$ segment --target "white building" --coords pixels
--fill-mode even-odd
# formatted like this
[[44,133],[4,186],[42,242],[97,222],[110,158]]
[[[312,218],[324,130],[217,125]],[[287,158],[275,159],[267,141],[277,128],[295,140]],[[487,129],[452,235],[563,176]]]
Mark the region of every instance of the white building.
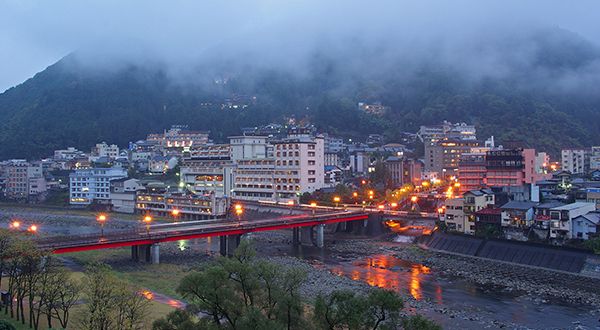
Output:
[[249,159],[264,158],[268,157],[267,151],[268,147],[267,141],[267,137],[263,136],[233,136],[229,137],[230,141],[231,151],[231,159],[235,162],[241,159]]
[[143,187],[138,179],[122,178],[110,181],[110,198],[112,206],[112,211],[132,214],[135,212],[136,196],[136,192],[143,189]]
[[552,208],[549,210],[550,220],[550,238],[555,239],[569,239],[576,238],[577,234],[573,232],[573,219],[586,214],[595,210],[595,203],[581,202],[577,202]]
[[76,170],[70,174],[70,183],[69,188],[71,205],[88,205],[95,202],[108,204],[110,201],[110,181],[127,177],[127,173],[125,169],[119,168],[94,168],[90,169],[84,169]]
[[32,164],[24,160],[9,160],[5,165],[4,169],[5,189],[5,194],[7,198],[14,199],[26,199],[38,197],[47,191],[46,181],[43,175],[43,169],[41,163],[36,164]]
[[590,159],[590,169],[592,170],[596,170],[600,169],[600,146],[592,146],[591,150]]
[[324,142],[322,137],[314,137],[307,135],[294,135],[282,140],[272,142],[273,152],[273,157],[265,157],[268,149],[265,138],[254,140],[258,137],[231,137],[232,153],[232,159],[236,161],[237,167],[234,173],[234,197],[242,199],[269,199],[279,201],[297,200],[305,192],[312,192],[325,186],[324,161]]
[[563,149],[561,153],[561,170],[568,171],[573,174],[584,174],[587,169],[586,163],[590,164],[589,163],[589,154],[583,149]]
[[54,160],[60,161],[61,160],[71,160],[79,157],[82,153],[82,152],[73,147],[68,147],[67,149],[61,150],[55,150],[54,153]]
[[119,155],[119,148],[116,144],[109,145],[105,142],[97,144],[92,148],[91,153],[89,159],[90,161],[94,161],[102,157],[106,157],[110,159],[116,159]]

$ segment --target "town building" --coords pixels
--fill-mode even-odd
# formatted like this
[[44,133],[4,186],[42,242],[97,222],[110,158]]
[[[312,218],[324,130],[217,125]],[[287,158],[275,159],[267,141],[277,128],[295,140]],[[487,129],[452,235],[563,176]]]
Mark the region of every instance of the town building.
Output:
[[567,171],[573,174],[583,174],[587,172],[590,166],[590,156],[588,152],[584,149],[563,149],[561,152],[561,168],[563,171]]
[[349,156],[350,164],[350,169],[352,173],[361,175],[368,173],[368,169],[370,165],[370,157],[368,153],[359,151],[356,151]]
[[464,223],[463,227],[464,229],[464,233],[473,235],[475,234],[476,226],[475,228],[476,217],[475,213],[480,210],[489,207],[494,206],[495,202],[495,197],[493,191],[486,189],[482,189],[480,190],[472,190],[464,193],[463,198],[464,202],[463,203]]
[[560,240],[576,238],[573,232],[573,219],[596,210],[594,203],[581,202],[573,203],[555,207],[549,210],[550,222],[550,233],[549,237],[552,239]]
[[594,211],[576,217],[572,220],[573,228],[572,227],[573,238],[587,240],[593,237],[596,237],[599,232],[600,234],[600,212]]
[[76,170],[69,175],[70,182],[69,185],[69,196],[70,204],[83,206],[95,203],[102,204],[110,204],[110,181],[127,177],[127,171],[122,168],[91,168],[89,169],[82,169]]
[[507,149],[505,150],[491,150],[486,153],[486,184],[488,187],[517,186],[521,186],[524,184],[534,184],[536,182],[551,178],[552,174],[545,173],[536,167],[536,159],[537,155],[534,149]]
[[53,159],[57,161],[66,161],[74,159],[82,156],[82,152],[73,147],[68,147],[67,149],[61,150],[55,150],[54,153]]
[[592,146],[591,148],[590,161],[590,170],[600,170],[600,146]]
[[279,201],[297,200],[302,193],[314,191],[325,187],[324,158],[324,147],[323,138],[301,134],[297,134],[280,140],[272,141],[273,153],[272,157],[265,157],[266,151],[266,139],[259,140],[247,139],[252,137],[231,137],[232,152],[237,167],[234,173],[234,197],[241,199],[267,199]]
[[[216,218],[225,216],[227,212],[227,199],[217,197],[213,194],[207,196],[203,195],[199,195],[182,192],[175,192],[169,191],[163,187],[148,186],[146,190],[138,191],[136,199],[136,207],[135,212],[139,214],[147,214],[164,217],[171,217],[180,220],[194,220]],[[177,209],[176,213],[172,212]]]
[[524,201],[510,201],[500,207],[501,211],[501,224],[506,238],[516,240],[527,241],[527,230],[533,225],[534,215],[534,207],[538,204],[534,202]]
[[502,233],[502,209],[492,206],[490,206],[475,212],[475,226],[476,232],[487,232],[491,229],[495,229],[497,233]]
[[182,183],[187,189],[199,194],[214,194],[218,197],[230,197],[233,189],[233,172],[236,164],[231,160],[232,149],[230,144],[220,144],[218,145],[206,145],[199,148],[192,149],[185,157],[183,162],[180,167],[180,178]]
[[112,207],[111,210],[115,212],[132,214],[135,212],[136,198],[136,192],[144,188],[140,182],[140,180],[128,178],[121,178],[121,179],[110,180],[110,199]]
[[336,154],[341,152],[345,150],[345,145],[342,138],[335,137],[331,136],[328,134],[323,134],[324,142],[324,149],[326,154],[328,153],[332,153]]
[[586,202],[594,203],[596,205],[596,209],[600,210],[600,188],[586,188]]
[[36,164],[30,163],[24,160],[9,160],[4,167],[4,193],[6,198],[18,200],[36,200],[43,199],[47,188],[46,181],[43,174],[43,169],[41,163]]
[[109,145],[105,142],[97,144],[92,148],[89,158],[90,161],[96,161],[98,158],[105,157],[109,159],[116,159],[119,155],[119,148],[116,144]]
[[447,230],[457,232],[464,233],[467,226],[465,222],[465,216],[463,208],[464,206],[464,198],[455,198],[451,199],[447,199],[445,202],[445,207],[444,220]]
[[475,126],[464,123],[452,123],[445,120],[442,124],[438,125],[421,126],[417,134],[417,137],[426,144],[447,139],[470,140],[476,140],[476,130]]
[[486,188],[486,173],[487,175],[485,153],[463,153],[460,158],[458,169],[458,176],[460,185],[459,192],[461,194],[471,190]]
[[463,140],[446,138],[438,141],[425,143],[425,165],[424,167],[426,171],[438,172],[442,177],[455,175],[458,170],[461,155],[467,153],[471,153],[473,149],[479,147],[480,145],[479,141],[469,139]]
[[385,169],[394,187],[400,187],[406,184],[420,185],[422,174],[422,164],[420,161],[401,157],[395,157],[389,156],[384,162]]
[[162,146],[165,149],[179,149],[197,147],[208,143],[209,139],[209,133],[207,132],[188,130],[188,126],[184,125],[174,125],[169,130],[165,130],[162,134],[149,134],[147,137],[147,141],[155,142]]
[[325,152],[324,157],[324,162],[325,166],[340,166],[340,158],[338,154],[339,153],[331,153]]
[[359,102],[358,104],[358,108],[359,110],[369,114],[380,116],[386,113],[390,109],[388,106],[384,106],[381,102],[368,103],[364,102]]

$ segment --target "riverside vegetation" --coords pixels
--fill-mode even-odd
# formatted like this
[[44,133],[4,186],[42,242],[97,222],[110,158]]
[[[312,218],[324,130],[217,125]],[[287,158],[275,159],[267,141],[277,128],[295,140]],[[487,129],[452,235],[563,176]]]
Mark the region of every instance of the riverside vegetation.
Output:
[[335,290],[327,295],[320,294],[312,301],[303,301],[300,289],[307,277],[306,272],[299,268],[282,266],[257,257],[253,246],[247,241],[243,241],[232,257],[221,257],[202,270],[191,273],[182,279],[177,290],[188,303],[187,309],[174,311],[166,317],[155,321],[153,325],[153,330],[224,329],[399,329],[442,329],[437,324],[418,315],[406,316],[401,313],[404,301],[394,292],[375,288],[365,295],[346,290]]

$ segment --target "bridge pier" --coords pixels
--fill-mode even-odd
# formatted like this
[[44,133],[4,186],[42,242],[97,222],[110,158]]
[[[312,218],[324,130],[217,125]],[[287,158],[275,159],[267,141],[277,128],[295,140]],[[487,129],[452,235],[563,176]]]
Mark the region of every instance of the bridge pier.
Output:
[[300,238],[299,243],[302,245],[308,245],[312,244],[312,239],[313,241],[312,234],[312,227],[300,227],[299,230]]
[[144,244],[142,245],[135,245],[131,247],[132,255],[132,260],[137,262],[141,261],[146,262],[151,262],[151,245],[149,244]]
[[152,264],[159,264],[160,262],[160,247],[158,243],[155,243],[150,246],[150,259]]
[[316,247],[321,248],[325,247],[324,246],[324,230],[325,226],[324,224],[320,224],[315,226],[316,228],[316,238],[315,243]]
[[238,235],[219,236],[220,242],[220,254],[223,256],[232,256],[235,250],[236,250],[240,243],[241,239],[241,234],[236,234]]
[[299,246],[301,242],[300,241],[300,228],[296,227],[294,228],[292,228],[292,242],[293,246]]

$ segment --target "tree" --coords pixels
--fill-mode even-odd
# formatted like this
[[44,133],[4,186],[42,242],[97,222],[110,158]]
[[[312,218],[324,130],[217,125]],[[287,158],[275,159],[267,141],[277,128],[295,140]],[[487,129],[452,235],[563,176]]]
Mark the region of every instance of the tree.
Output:
[[434,322],[419,315],[416,315],[407,317],[402,320],[402,325],[405,330],[442,330],[442,327]]
[[367,298],[367,309],[364,320],[367,327],[371,329],[376,329],[385,324],[389,328],[393,328],[395,324],[397,324],[400,317],[400,311],[403,307],[403,301],[396,293],[388,290],[377,289],[370,292]]
[[[153,322],[152,329],[155,330],[181,330],[206,329],[211,329],[211,324],[206,323],[201,327],[195,322],[191,313],[185,310],[176,310],[171,312],[164,318],[158,319]],[[212,327],[217,328],[213,324]]]
[[121,282],[117,284],[114,306],[116,310],[115,325],[117,329],[132,330],[143,329],[145,326],[144,321],[147,316],[147,314],[150,302],[136,290],[132,288],[124,282]]
[[600,237],[594,237],[596,238],[592,238],[586,241],[584,244],[587,248],[591,250],[596,254],[600,254]]
[[315,322],[320,328],[332,330],[339,329],[358,329],[362,322],[366,307],[365,301],[360,297],[356,297],[353,291],[349,291],[341,290],[332,292],[328,297],[318,296],[315,301],[314,316]]
[[97,329],[101,330],[116,329],[140,329],[144,327],[143,321],[147,313],[148,307],[148,303],[140,293],[139,289],[131,287],[125,282],[117,278],[112,272],[109,266],[96,263],[88,266],[83,281],[83,292],[87,302],[86,307],[82,313],[79,322],[79,327],[85,329]]
[[5,321],[1,320],[0,321],[0,330],[16,330],[16,328],[11,324]]

